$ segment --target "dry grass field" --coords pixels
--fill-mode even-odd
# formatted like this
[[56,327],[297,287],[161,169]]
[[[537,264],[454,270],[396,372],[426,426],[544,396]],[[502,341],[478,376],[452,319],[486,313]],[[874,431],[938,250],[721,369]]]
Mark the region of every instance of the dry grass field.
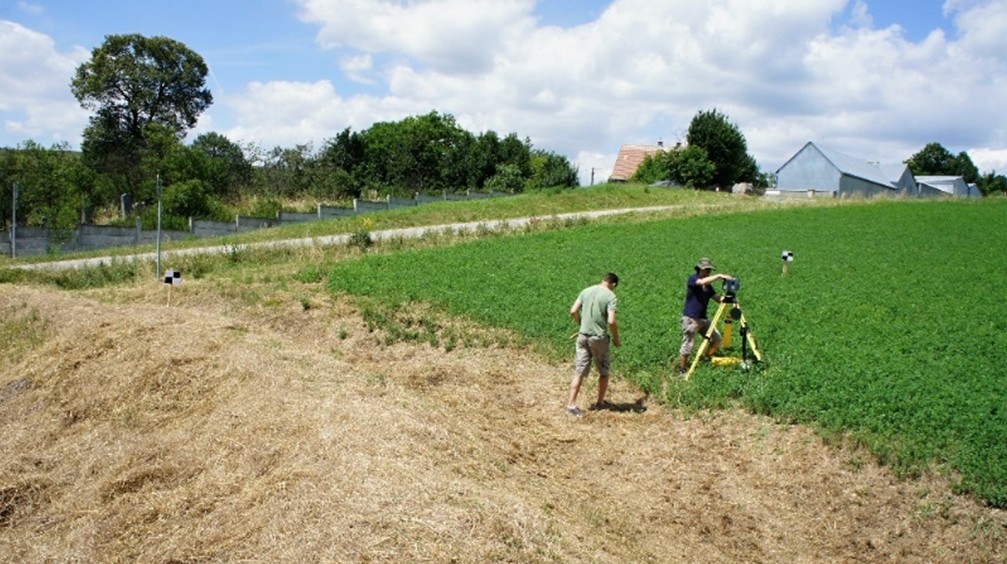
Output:
[[[955,495],[939,476],[900,481],[861,452],[823,443],[812,431],[739,412],[686,413],[657,404],[617,379],[611,396],[616,408],[571,420],[562,410],[571,367],[545,361],[529,350],[491,345],[441,350],[409,343],[384,344],[365,324],[352,302],[331,298],[319,284],[230,283],[210,277],[188,281],[171,295],[156,281],[126,288],[69,292],[37,287],[0,285],[0,314],[18,347],[4,353],[0,370],[0,560],[8,562],[388,561],[481,562],[996,562],[1007,561],[1007,515]],[[594,377],[580,395],[585,407],[594,393]]]

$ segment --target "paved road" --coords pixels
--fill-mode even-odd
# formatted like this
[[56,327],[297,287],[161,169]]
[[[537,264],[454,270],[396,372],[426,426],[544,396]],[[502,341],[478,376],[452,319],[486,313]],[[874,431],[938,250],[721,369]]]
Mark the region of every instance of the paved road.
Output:
[[[371,232],[373,240],[401,238],[418,238],[427,233],[433,234],[449,231],[455,232],[482,229],[491,230],[520,228],[534,221],[575,219],[580,218],[595,218],[614,215],[661,211],[683,208],[679,205],[577,212],[543,216],[414,227],[376,231]],[[162,264],[168,258],[201,254],[225,254],[244,249],[252,249],[347,244],[351,234],[281,240],[233,245],[225,245],[161,251]],[[114,262],[133,261],[156,261],[158,255],[154,252],[130,255],[97,257],[18,265],[13,267],[27,269],[73,269],[98,266],[102,264],[110,265]]]

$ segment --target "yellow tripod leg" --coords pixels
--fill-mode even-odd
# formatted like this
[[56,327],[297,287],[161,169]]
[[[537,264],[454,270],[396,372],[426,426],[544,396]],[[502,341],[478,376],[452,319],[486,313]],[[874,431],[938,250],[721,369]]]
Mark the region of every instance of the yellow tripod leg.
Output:
[[743,314],[740,319],[740,321],[743,325],[745,327],[746,339],[757,361],[761,362],[763,360],[761,352],[757,344],[753,333],[748,326],[747,321]]
[[699,350],[695,353],[695,356],[686,375],[685,379],[689,380],[694,372],[698,364],[708,347],[714,331],[716,330],[717,323],[727,307],[733,304],[721,303],[704,336],[703,342],[700,346]]

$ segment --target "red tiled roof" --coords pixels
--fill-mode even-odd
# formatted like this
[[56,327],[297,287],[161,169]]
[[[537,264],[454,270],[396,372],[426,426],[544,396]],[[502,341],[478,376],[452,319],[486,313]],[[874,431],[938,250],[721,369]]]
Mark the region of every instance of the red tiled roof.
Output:
[[655,154],[666,149],[663,145],[650,145],[628,144],[621,147],[615,163],[609,181],[628,181],[633,175],[646,156]]

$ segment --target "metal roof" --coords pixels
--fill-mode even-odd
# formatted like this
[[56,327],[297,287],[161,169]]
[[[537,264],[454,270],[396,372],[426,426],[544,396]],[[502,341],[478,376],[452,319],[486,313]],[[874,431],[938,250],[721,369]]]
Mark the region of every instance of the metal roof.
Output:
[[810,143],[814,147],[842,173],[885,186],[896,187],[898,182],[906,168],[906,164],[889,164],[883,165],[862,160],[831,149]]

